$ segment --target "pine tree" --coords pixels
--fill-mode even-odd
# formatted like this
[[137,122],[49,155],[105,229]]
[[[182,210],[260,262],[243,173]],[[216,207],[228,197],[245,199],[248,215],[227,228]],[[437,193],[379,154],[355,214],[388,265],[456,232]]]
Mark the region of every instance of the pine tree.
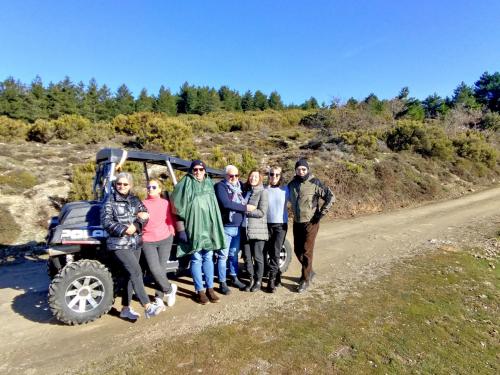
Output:
[[159,90],[158,96],[155,101],[154,106],[154,111],[156,112],[165,113],[169,115],[173,116],[177,114],[177,98],[173,95],[171,93],[169,89],[167,89],[162,85]]
[[241,102],[242,110],[245,111],[250,111],[255,109],[254,97],[251,91],[249,90],[247,91],[246,91],[242,98]]
[[257,90],[254,95],[254,103],[255,109],[257,109],[264,110],[268,108],[268,103],[266,95],[259,90]]
[[130,114],[134,112],[135,106],[135,102],[131,92],[125,84],[122,84],[118,89],[115,98],[115,107],[117,114]]
[[140,112],[151,112],[153,111],[154,99],[148,95],[147,90],[143,88],[140,93],[138,98],[135,103],[135,111]]
[[284,106],[280,96],[277,91],[273,91],[269,96],[268,103],[269,108],[276,110],[282,110]]

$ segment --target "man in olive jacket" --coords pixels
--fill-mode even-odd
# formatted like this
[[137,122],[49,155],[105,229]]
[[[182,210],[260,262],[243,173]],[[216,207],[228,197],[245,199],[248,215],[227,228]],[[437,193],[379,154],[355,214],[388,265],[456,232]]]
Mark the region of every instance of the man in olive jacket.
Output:
[[[300,293],[304,292],[309,286],[310,282],[315,275],[312,269],[313,253],[315,241],[319,228],[319,223],[321,219],[328,211],[336,199],[330,188],[326,186],[317,178],[313,176],[310,172],[309,166],[306,160],[300,158],[295,165],[295,171],[296,175],[288,185],[290,194],[290,200],[292,209],[294,216],[293,230],[294,242],[294,251],[302,267],[300,282],[297,291]],[[320,208],[319,199],[323,200],[323,204]]]

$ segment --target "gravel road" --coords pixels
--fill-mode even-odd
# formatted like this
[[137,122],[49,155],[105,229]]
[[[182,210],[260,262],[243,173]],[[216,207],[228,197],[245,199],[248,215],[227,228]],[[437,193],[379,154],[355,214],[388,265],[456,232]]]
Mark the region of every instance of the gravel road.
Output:
[[[148,320],[143,318],[135,323],[125,322],[112,313],[90,324],[72,327],[62,325],[52,318],[46,299],[49,281],[45,273],[45,261],[35,258],[26,258],[0,266],[0,374],[48,374],[73,372],[92,363],[104,361],[109,356],[135,348],[148,342],[201,330],[205,327],[249,319],[256,314],[263,314],[270,309],[282,308],[284,312],[289,302],[307,298],[307,293],[300,295],[294,292],[299,273],[298,262],[294,259],[284,278],[284,286],[275,294],[234,292],[229,296],[221,296],[221,303],[202,306],[192,301],[193,286],[188,278],[178,279],[179,295],[177,304],[156,318]],[[421,207],[350,219],[322,223],[316,245],[314,265],[317,277],[310,293],[319,293],[327,287],[346,293],[359,282],[365,282],[387,272],[395,262],[434,248],[441,243],[467,244],[468,238],[467,233],[473,231],[474,227],[500,221],[500,188],[494,188],[457,199],[425,205]],[[137,304],[136,310],[141,310]]]

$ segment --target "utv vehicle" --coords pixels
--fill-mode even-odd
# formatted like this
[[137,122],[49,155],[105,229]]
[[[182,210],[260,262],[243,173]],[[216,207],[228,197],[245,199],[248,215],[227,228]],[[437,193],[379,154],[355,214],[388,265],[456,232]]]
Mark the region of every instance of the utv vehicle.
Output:
[[[100,211],[102,205],[112,191],[116,171],[121,169],[127,161],[127,166],[132,162],[142,164],[143,173],[142,178],[146,181],[152,172],[170,178],[173,185],[177,183],[177,174],[188,171],[191,162],[164,154],[144,151],[128,151],[121,149],[106,148],[99,151],[96,157],[96,170],[93,183],[94,200],[73,202],[64,205],[59,215],[51,219],[48,230],[46,251],[49,255],[47,267],[51,281],[48,298],[51,311],[58,320],[69,325],[83,324],[97,319],[110,310],[118,291],[120,271],[112,257],[110,252],[106,250],[106,240],[107,234],[100,222]],[[165,272],[179,273],[189,268],[189,257],[177,258],[175,240]],[[290,243],[285,239],[280,256],[280,268],[282,272],[286,271],[291,261],[292,251]],[[214,179],[224,178],[224,171],[207,168],[207,173]]]

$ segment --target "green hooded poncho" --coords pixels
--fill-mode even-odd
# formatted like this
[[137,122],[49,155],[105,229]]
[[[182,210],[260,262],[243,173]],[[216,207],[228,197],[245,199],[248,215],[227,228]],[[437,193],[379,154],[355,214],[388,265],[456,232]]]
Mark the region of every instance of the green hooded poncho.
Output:
[[189,243],[180,243],[177,248],[177,257],[181,257],[202,250],[218,250],[225,247],[225,239],[222,220],[215,194],[213,182],[208,176],[202,181],[198,181],[190,174],[186,174],[175,187],[172,196],[172,201],[177,217],[184,222],[185,228]]

